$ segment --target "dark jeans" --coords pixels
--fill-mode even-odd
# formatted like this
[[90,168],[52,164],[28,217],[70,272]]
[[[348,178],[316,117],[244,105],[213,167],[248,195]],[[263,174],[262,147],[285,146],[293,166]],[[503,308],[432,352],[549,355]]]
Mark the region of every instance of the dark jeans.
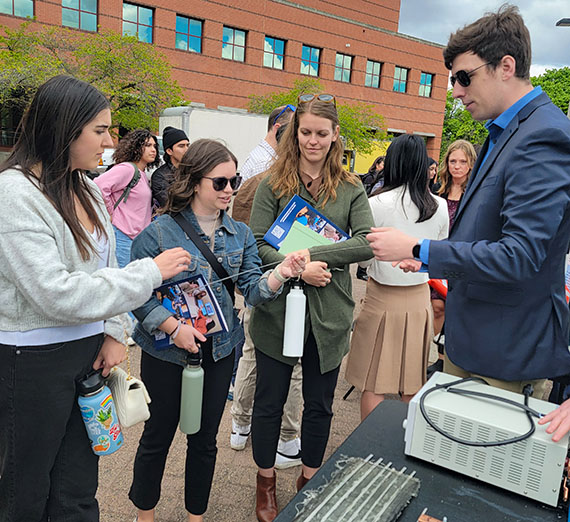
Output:
[[98,481],[98,457],[93,453],[77,402],[76,381],[90,371],[103,339],[102,334],[75,341],[41,346],[19,347],[0,345],[0,522],[48,522],[95,522],[99,520],[98,504],[95,498]]
[[[302,461],[307,467],[317,468],[321,466],[329,436],[333,413],[332,405],[340,367],[324,374],[320,373],[319,358],[315,339],[311,331],[305,345],[302,360],[302,371],[303,379],[302,390],[304,403],[301,429]],[[283,408],[287,398],[293,367],[266,355],[256,348],[257,376],[252,421],[252,434],[253,456],[258,467],[265,469],[273,467],[278,444]]]
[[[137,508],[145,510],[153,509],[159,501],[162,481],[167,455],[179,422],[182,367],[176,364],[159,360],[143,351],[141,362],[141,377],[146,386],[151,398],[150,409],[151,416],[145,424],[135,459],[133,482],[128,496]],[[214,472],[217,451],[216,437],[226,401],[234,362],[233,353],[217,362],[212,360],[211,339],[202,344],[204,381],[201,428],[197,434],[187,436],[187,448],[185,474],[185,506],[187,511],[195,515],[201,515],[206,511]]]

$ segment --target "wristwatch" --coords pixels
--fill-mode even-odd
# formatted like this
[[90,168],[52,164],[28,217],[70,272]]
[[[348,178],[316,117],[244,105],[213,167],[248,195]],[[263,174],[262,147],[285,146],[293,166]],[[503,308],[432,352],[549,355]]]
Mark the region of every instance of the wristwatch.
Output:
[[412,251],[413,256],[416,260],[420,260],[420,251],[421,245],[422,244],[418,243],[417,244],[413,246]]

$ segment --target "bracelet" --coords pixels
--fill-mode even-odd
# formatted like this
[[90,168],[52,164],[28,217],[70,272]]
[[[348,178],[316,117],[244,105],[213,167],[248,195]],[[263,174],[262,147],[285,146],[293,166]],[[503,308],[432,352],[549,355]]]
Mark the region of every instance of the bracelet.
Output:
[[280,273],[279,268],[280,265],[278,265],[272,272],[275,278],[282,284],[287,282],[291,278],[285,277]]
[[178,322],[177,326],[173,331],[173,332],[169,334],[169,336],[173,341],[178,334],[181,326],[181,322],[179,319]]

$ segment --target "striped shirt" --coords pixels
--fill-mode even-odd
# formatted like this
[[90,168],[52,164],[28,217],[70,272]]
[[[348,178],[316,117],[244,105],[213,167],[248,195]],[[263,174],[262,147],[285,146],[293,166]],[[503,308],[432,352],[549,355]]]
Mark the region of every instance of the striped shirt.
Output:
[[242,183],[255,176],[267,170],[275,158],[275,151],[271,145],[264,139],[251,151],[240,172],[242,179]]

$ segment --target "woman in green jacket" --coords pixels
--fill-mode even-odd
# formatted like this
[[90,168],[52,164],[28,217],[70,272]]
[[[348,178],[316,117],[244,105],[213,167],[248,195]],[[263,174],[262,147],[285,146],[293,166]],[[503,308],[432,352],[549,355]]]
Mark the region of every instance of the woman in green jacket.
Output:
[[[293,196],[297,194],[352,237],[347,241],[305,249],[307,264],[301,277],[305,284],[307,303],[304,350],[302,359],[304,404],[301,433],[303,470],[297,481],[297,488],[301,489],[320,467],[328,440],[332,415],[332,404],[341,361],[349,348],[349,338],[354,308],[349,264],[373,257],[365,237],[373,223],[365,191],[357,176],[345,171],[342,166],[343,146],[339,136],[339,123],[334,96],[325,94],[315,95],[306,94],[299,97],[297,109],[279,145],[277,157],[267,176],[260,184],[254,200],[250,222],[263,264],[278,263],[285,257],[262,238]],[[253,456],[258,467],[256,512],[259,521],[272,521],[277,515],[274,463],[278,442],[283,406],[286,400],[292,369],[298,359],[282,356],[286,290],[277,300],[254,307],[251,318],[250,333],[255,346],[257,365],[257,380],[252,423]]]

